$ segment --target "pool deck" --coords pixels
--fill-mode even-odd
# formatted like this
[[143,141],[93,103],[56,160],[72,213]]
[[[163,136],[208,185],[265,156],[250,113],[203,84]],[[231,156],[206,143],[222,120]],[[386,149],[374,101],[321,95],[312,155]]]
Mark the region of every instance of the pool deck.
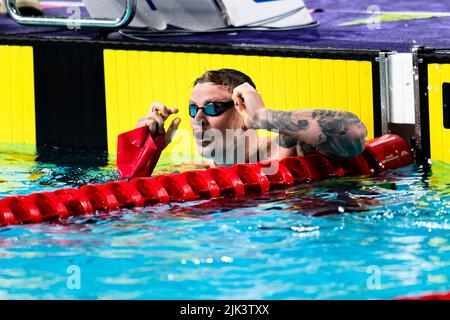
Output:
[[[417,45],[439,48],[450,48],[450,38],[444,36],[450,34],[450,2],[435,0],[426,1],[425,6],[423,2],[402,0],[394,2],[387,0],[338,1],[326,0],[305,0],[306,4],[312,12],[314,19],[319,22],[318,26],[302,29],[278,31],[242,31],[231,34],[223,33],[157,37],[148,41],[161,42],[199,44],[227,44],[293,46],[321,48],[338,48],[361,49],[392,50],[400,52],[409,52],[412,46]],[[73,31],[55,28],[19,26],[13,21],[5,16],[0,16],[0,38],[11,36],[31,38],[58,38],[62,37],[68,39],[99,39],[99,34],[95,31],[89,30]],[[367,23],[372,14],[367,13],[369,7],[380,10],[382,14],[380,24]],[[48,15],[63,15],[67,8],[45,9]],[[111,35],[107,38],[118,41],[123,40],[117,33]],[[82,16],[87,16],[86,10],[82,9]]]

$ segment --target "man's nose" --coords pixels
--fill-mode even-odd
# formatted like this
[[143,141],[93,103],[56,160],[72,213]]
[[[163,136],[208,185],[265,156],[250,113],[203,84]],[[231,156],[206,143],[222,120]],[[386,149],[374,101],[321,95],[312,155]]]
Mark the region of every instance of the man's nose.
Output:
[[197,118],[197,116],[193,118],[191,124],[193,129],[196,130],[202,130],[205,125],[205,123],[204,119],[200,118]]
[[206,114],[204,113],[203,109],[199,109],[195,117],[193,118],[195,122],[198,122],[203,125],[206,121],[205,121],[206,119],[205,118]]

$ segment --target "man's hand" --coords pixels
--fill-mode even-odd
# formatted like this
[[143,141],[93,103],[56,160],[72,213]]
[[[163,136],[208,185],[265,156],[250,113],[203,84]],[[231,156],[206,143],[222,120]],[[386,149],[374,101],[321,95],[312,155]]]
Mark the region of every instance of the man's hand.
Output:
[[249,129],[260,129],[260,119],[265,111],[266,111],[264,103],[259,93],[248,83],[244,83],[233,90],[233,95],[232,95],[237,111],[240,113],[244,120],[244,125]]
[[[157,102],[153,102],[149,111],[146,116],[140,119],[137,124],[137,127],[141,127],[146,126],[148,127],[152,136],[154,136],[156,132],[163,133],[165,132],[164,126],[164,122],[170,115],[178,113],[178,108],[170,108],[163,105]],[[181,121],[181,118],[175,118],[170,125],[166,133],[165,147],[170,143]]]

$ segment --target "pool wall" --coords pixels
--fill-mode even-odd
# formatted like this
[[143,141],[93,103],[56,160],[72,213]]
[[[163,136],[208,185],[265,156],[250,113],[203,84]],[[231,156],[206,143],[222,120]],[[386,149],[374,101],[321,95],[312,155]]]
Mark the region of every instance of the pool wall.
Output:
[[33,145],[36,141],[35,112],[33,52],[32,46],[8,46],[0,45],[0,110],[1,114],[0,121],[0,143],[11,144],[24,144]]
[[420,152],[421,160],[426,163],[429,159],[450,162],[450,52],[447,50],[442,50],[419,47],[414,50],[414,62],[416,86],[416,138]]
[[[11,72],[0,75],[0,85],[3,95],[0,112],[14,115],[4,121],[0,143],[19,143],[34,144],[39,148],[45,146],[74,151],[106,151],[113,155],[116,151],[117,135],[135,127],[137,120],[145,114],[154,100],[180,108],[182,121],[179,137],[174,137],[175,144],[165,152],[193,147],[191,135],[182,133],[189,129],[189,117],[183,108],[187,103],[194,79],[207,70],[219,68],[235,68],[247,73],[252,77],[268,108],[287,110],[307,108],[327,108],[351,111],[360,117],[367,127],[370,139],[381,135],[381,120],[379,50],[329,49],[315,49],[302,47],[176,44],[136,43],[112,41],[32,39],[8,37],[0,40],[0,53],[11,60],[5,60],[3,68]],[[19,69],[10,63],[19,57],[18,52],[22,55]],[[15,77],[15,70],[21,70],[28,81]],[[17,113],[17,100],[23,102],[23,115]],[[25,132],[26,139],[16,133],[18,126]],[[13,85],[17,90],[11,90],[9,85]]]
[[189,128],[189,118],[183,107],[187,103],[194,79],[207,70],[219,68],[235,68],[247,73],[252,77],[268,108],[287,110],[307,108],[327,108],[351,111],[360,117],[369,129],[369,139],[388,133],[398,134],[418,147],[417,160],[427,163],[428,159],[450,162],[450,111],[445,106],[450,103],[450,64],[449,51],[416,47],[412,48],[411,53],[398,53],[394,51],[304,47],[276,45],[230,45],[218,44],[146,43],[125,41],[64,39],[0,36],[0,104],[1,120],[0,144],[16,144],[35,145],[38,150],[43,147],[72,151],[102,151],[114,156],[117,146],[117,135],[134,128],[138,119],[145,115],[154,100],[180,109],[182,121],[179,131],[165,153],[181,152],[185,154],[196,154]]

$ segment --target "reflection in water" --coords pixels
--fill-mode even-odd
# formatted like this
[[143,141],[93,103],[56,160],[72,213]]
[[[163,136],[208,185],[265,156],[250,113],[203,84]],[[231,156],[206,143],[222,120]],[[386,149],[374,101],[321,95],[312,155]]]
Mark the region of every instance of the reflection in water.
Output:
[[37,191],[46,191],[66,187],[77,187],[89,183],[98,183],[110,181],[118,179],[114,162],[105,162],[105,154],[95,155],[71,153],[65,154],[59,152],[53,152],[47,151],[39,154],[29,153],[15,153],[9,152],[0,152],[0,166],[2,169],[0,173],[0,196],[6,196],[14,194],[28,194]]

